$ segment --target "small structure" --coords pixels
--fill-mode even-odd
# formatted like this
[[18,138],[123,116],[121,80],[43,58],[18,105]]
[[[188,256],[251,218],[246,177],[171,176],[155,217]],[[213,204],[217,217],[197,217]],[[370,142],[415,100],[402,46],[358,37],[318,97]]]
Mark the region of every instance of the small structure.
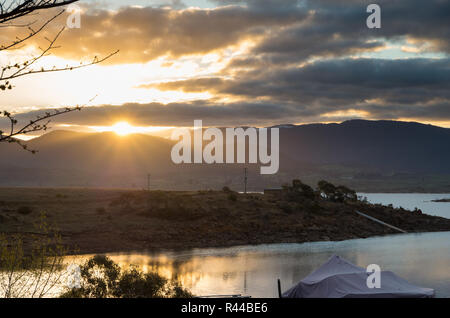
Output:
[[335,255],[333,255],[326,263],[306,277],[297,284],[282,295],[283,298],[429,298],[434,296],[434,290],[429,288],[424,288],[413,285],[389,271],[380,271],[381,283],[380,288],[369,288],[367,285],[367,277],[372,273],[367,273],[365,269],[357,266]]
[[269,189],[264,189],[264,195],[280,196],[283,192],[283,189],[281,188],[267,188]]

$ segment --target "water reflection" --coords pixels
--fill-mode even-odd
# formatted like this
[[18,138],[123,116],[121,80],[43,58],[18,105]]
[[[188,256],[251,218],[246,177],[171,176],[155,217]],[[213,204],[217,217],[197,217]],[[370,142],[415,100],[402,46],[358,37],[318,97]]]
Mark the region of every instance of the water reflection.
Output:
[[331,255],[337,254],[360,266],[366,266],[372,263],[378,264],[385,270],[391,270],[412,283],[436,289],[437,297],[450,297],[450,232],[439,233],[405,234],[337,242],[319,242],[299,244],[278,244],[212,249],[196,249],[184,252],[108,254],[117,262],[126,267],[132,264],[138,265],[146,271],[154,271],[169,278],[179,279],[184,285],[197,295],[242,294],[257,297],[277,297],[276,279],[281,278],[283,290],[287,289],[325,262]]

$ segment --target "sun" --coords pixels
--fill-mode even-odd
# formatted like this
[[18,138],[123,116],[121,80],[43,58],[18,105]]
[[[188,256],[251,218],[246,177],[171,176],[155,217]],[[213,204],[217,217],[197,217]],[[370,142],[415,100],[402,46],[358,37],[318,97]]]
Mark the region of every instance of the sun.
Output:
[[124,122],[119,122],[111,126],[111,131],[115,133],[120,136],[125,136],[131,134],[135,132],[135,128],[128,123],[123,121]]
[[110,126],[88,126],[89,129],[95,132],[101,132],[99,133],[108,132],[112,132],[119,136],[127,136],[131,134],[151,134],[156,133],[175,128],[175,127],[151,126],[134,126],[125,121],[122,120]]

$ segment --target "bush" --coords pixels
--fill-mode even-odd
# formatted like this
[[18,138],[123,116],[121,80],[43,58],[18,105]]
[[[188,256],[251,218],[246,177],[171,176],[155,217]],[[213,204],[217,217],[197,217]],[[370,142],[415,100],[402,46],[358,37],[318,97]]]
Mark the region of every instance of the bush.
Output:
[[224,186],[222,189],[222,191],[226,193],[230,193],[231,191],[231,190],[228,186]]
[[327,199],[333,202],[343,202],[347,200],[350,201],[357,201],[357,195],[355,191],[345,186],[340,185],[336,187],[332,184],[324,180],[320,180],[318,184],[318,188],[322,196]]
[[339,194],[339,196],[343,198],[345,200],[353,201],[357,201],[358,198],[357,197],[356,191],[353,190],[345,186],[341,185],[336,188],[336,189]]
[[229,200],[234,202],[237,201],[237,197],[238,198],[236,193],[232,192],[228,194],[228,198]]
[[292,182],[292,186],[286,185],[283,186],[284,191],[286,199],[289,201],[297,202],[301,202],[305,200],[305,199],[310,200],[314,200],[315,198],[315,192],[310,186],[303,183],[299,180],[295,178]]
[[17,213],[24,215],[27,215],[32,213],[33,211],[31,207],[26,206],[22,206],[17,209]]
[[189,298],[194,296],[190,292],[182,287],[176,282],[170,281],[156,273],[144,273],[134,266],[127,270],[123,270],[107,256],[101,255],[96,255],[83,264],[80,269],[81,275],[80,288],[73,288],[62,294],[60,297],[65,298]]
[[61,237],[54,227],[47,223],[45,214],[41,214],[40,218],[34,225],[34,230],[32,235],[27,239],[30,243],[24,246],[24,237],[20,234],[9,236],[0,233],[0,297],[13,298],[41,298],[48,295],[52,286],[56,286],[63,283],[62,277],[60,269],[64,266],[64,258],[67,254],[67,250],[62,243]]

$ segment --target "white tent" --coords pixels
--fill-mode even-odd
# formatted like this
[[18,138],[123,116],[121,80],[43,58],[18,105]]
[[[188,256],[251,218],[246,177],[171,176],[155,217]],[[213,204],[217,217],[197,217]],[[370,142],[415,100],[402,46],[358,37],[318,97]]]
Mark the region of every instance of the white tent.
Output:
[[281,297],[292,298],[364,298],[425,298],[434,296],[434,290],[413,285],[389,271],[381,271],[380,288],[369,288],[367,285],[367,277],[372,273],[367,273],[365,269],[357,266],[337,256],[332,256],[326,263],[299,282],[299,283],[284,293]]

